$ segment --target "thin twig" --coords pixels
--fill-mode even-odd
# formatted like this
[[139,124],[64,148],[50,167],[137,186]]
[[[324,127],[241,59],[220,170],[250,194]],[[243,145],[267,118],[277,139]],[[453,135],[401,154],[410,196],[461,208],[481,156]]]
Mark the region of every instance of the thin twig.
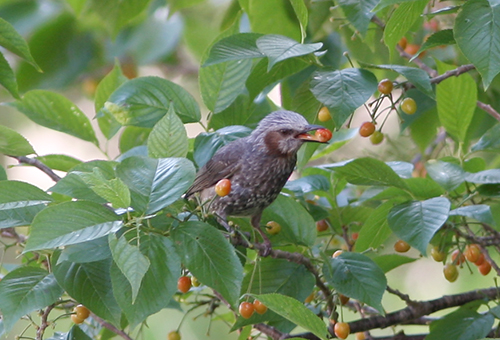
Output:
[[127,340],[133,340],[128,334],[121,330],[117,328],[113,325],[111,324],[99,317],[94,314],[92,314],[92,318],[103,327],[104,327],[116,334]]
[[62,178],[56,174],[48,167],[37,159],[23,156],[9,156],[17,160],[21,165],[21,163],[28,164],[34,166],[39,169],[51,178],[54,182],[57,182]]
[[45,309],[41,316],[41,323],[37,330],[36,335],[36,340],[42,340],[46,328],[49,326],[48,317],[51,311],[52,311],[56,304],[51,304]]

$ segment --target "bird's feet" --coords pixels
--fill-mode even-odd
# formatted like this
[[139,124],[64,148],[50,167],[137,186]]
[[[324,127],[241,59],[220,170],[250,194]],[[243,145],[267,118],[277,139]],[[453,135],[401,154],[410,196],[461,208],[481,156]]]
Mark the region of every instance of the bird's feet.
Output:
[[266,234],[260,228],[256,228],[263,240],[263,242],[259,245],[263,246],[259,249],[259,255],[263,257],[266,257],[270,255],[272,249],[271,242]]

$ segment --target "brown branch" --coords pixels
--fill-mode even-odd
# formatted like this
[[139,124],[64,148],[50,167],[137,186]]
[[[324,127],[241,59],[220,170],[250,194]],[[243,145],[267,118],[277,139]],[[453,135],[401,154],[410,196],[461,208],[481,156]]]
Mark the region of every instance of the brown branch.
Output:
[[50,313],[54,308],[56,304],[51,304],[45,309],[41,316],[41,323],[39,327],[37,329],[36,336],[36,340],[42,340],[46,328],[49,326],[48,317]]
[[391,287],[387,286],[386,289],[388,292],[399,297],[400,299],[404,301],[409,305],[413,304],[414,302],[414,301],[410,299],[409,295],[401,293],[399,290],[393,289]]
[[127,340],[133,340],[128,334],[121,330],[117,328],[113,325],[111,324],[99,317],[94,314],[92,314],[92,318],[103,327],[118,335]]
[[61,178],[61,177],[54,173],[53,170],[48,167],[37,159],[23,156],[9,156],[17,160],[20,164],[24,163],[25,164],[31,165],[39,169],[51,178],[53,181],[58,182]]
[[477,101],[477,106],[483,110],[497,120],[500,121],[500,113],[491,107],[491,105],[483,103],[479,101]]

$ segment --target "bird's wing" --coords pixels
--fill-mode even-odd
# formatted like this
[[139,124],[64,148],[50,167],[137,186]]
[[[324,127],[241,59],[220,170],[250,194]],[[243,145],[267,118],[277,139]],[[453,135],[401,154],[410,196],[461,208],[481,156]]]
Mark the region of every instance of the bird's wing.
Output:
[[240,168],[241,164],[240,160],[244,157],[245,144],[244,137],[231,143],[219,149],[211,159],[199,170],[191,187],[186,192],[185,197],[187,198],[193,194],[202,190],[214,186],[220,179],[229,178]]

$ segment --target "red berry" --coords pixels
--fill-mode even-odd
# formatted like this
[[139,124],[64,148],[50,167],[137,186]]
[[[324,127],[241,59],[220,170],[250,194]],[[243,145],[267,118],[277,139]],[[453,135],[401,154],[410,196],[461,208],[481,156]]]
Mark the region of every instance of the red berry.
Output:
[[258,300],[255,300],[253,303],[254,310],[259,314],[264,314],[267,310],[267,306],[266,306]]
[[408,243],[402,240],[398,240],[394,245],[394,250],[397,252],[403,253],[409,251],[411,247]]
[[478,268],[480,273],[485,276],[488,275],[491,270],[491,265],[488,261],[484,261]]
[[253,315],[254,311],[254,306],[252,303],[246,302],[242,302],[239,307],[239,312],[242,317],[246,319],[250,318]]
[[372,135],[375,131],[375,125],[371,122],[365,122],[360,126],[359,131],[360,136],[364,137],[368,137]]
[[384,79],[380,81],[378,85],[378,91],[383,94],[385,95],[389,95],[392,92],[393,88],[393,84],[391,80],[387,79]]
[[332,133],[330,130],[326,129],[318,129],[317,131],[316,129],[315,136],[316,138],[319,142],[324,143],[328,142],[332,137]]
[[414,99],[409,97],[407,97],[402,101],[400,106],[402,111],[407,114],[410,115],[414,114],[415,113],[417,109],[417,105]]
[[465,262],[465,258],[464,254],[459,251],[461,250],[456,249],[456,250],[452,252],[451,259],[452,257],[452,262],[456,265],[460,265],[464,263]]
[[328,224],[325,219],[316,222],[316,228],[318,232],[320,232],[328,230]]
[[350,327],[348,323],[343,322],[339,322],[335,324],[334,328],[334,332],[337,337],[341,339],[346,339],[350,333]]
[[318,120],[322,122],[325,122],[331,119],[331,115],[329,110],[326,106],[322,107],[318,113]]
[[183,293],[185,293],[189,291],[191,287],[192,283],[190,278],[186,276],[181,276],[178,280],[177,286],[179,291],[180,291]]
[[215,190],[216,194],[222,197],[223,197],[229,194],[231,190],[231,181],[228,179],[221,179],[215,186]]
[[476,266],[480,266],[481,265],[485,262],[485,258],[483,254],[481,253],[479,257],[475,263],[474,263]]

